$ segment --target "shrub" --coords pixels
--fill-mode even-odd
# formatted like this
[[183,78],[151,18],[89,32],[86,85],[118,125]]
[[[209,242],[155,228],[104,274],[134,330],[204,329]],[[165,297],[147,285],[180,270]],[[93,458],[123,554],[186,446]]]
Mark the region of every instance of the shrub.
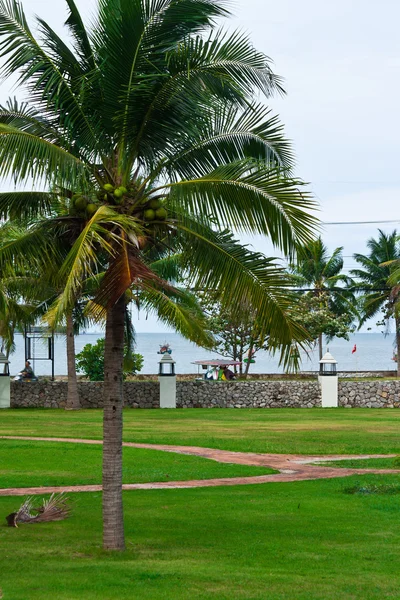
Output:
[[[95,344],[86,344],[81,352],[76,357],[76,365],[79,371],[89,378],[90,381],[104,381],[104,361],[105,339],[100,337]],[[142,354],[132,353],[126,347],[125,351],[124,366],[124,378],[130,374],[134,374],[142,368],[143,364],[143,358]]]

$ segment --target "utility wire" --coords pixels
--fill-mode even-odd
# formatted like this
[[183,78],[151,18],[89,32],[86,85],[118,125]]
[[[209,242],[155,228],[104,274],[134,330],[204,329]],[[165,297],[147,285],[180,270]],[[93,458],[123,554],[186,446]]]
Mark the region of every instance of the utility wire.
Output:
[[286,288],[293,292],[308,292],[313,291],[311,292],[333,293],[333,294],[343,292],[387,292],[391,290],[391,288],[368,288],[354,287],[350,286],[349,288],[342,288],[338,287],[334,289],[324,288]]
[[354,225],[371,224],[400,223],[400,219],[395,219],[397,220],[391,220],[369,221],[363,221],[341,222],[320,222],[324,225]]

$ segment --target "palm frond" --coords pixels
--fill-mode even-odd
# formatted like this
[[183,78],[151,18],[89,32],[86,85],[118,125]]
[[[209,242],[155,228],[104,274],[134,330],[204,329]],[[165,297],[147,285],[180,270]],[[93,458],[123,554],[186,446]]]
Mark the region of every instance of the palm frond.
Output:
[[271,116],[269,111],[266,107],[255,104],[249,105],[244,111],[235,106],[225,104],[217,107],[208,113],[204,111],[206,118],[194,121],[181,139],[177,138],[175,146],[166,148],[167,159],[163,159],[162,170],[176,178],[183,179],[205,176],[222,165],[238,161],[245,157],[261,161],[271,169],[280,169],[288,176],[293,162],[292,153],[288,142],[283,135],[283,128],[277,117]]
[[49,214],[54,201],[54,195],[48,192],[32,191],[16,191],[14,192],[0,192],[0,218],[5,219],[9,219],[19,221],[27,221],[44,215]]
[[151,283],[155,283],[168,289],[171,286],[165,281],[161,280],[155,272],[144,262],[136,248],[126,242],[126,237],[122,234],[121,242],[115,257],[110,263],[109,267],[106,272],[99,291],[96,295],[94,301],[99,307],[99,318],[104,317],[108,309],[112,307],[125,292],[129,289],[132,284],[137,284],[142,288]]
[[[183,248],[182,255],[186,262],[189,281],[194,290],[213,290],[222,308],[249,305],[256,311],[261,337],[268,335],[272,346],[279,346],[285,354],[284,361],[288,360],[290,347],[294,339],[301,343],[307,339],[307,333],[290,317],[290,309],[294,300],[290,291],[291,283],[284,270],[277,265],[274,259],[267,258],[260,253],[252,252],[235,241],[230,233],[215,233],[208,227],[192,220],[188,225],[179,224],[177,228],[187,236],[187,248]],[[201,261],[195,258],[201,255]]]
[[85,71],[94,70],[95,64],[93,53],[88,35],[87,34],[83,21],[74,1],[75,0],[66,0],[69,10],[69,14],[65,24],[69,29],[70,32],[73,37],[75,50],[80,59]]
[[196,304],[188,293],[183,290],[179,291],[160,289],[153,286],[146,286],[140,293],[140,307],[148,312],[156,314],[160,321],[173,328],[180,333],[186,338],[199,345],[206,348],[213,348],[215,341],[211,334],[207,330],[207,324],[204,316],[200,313]]
[[0,175],[4,178],[11,175],[15,182],[23,183],[30,177],[34,182],[44,180],[49,184],[56,183],[60,185],[74,181],[83,181],[90,175],[84,163],[64,149],[44,139],[6,124],[0,122]]
[[[1,38],[0,49],[1,56],[7,57],[2,70],[2,76],[6,78],[18,72],[18,84],[25,84],[29,87],[31,100],[46,113],[52,106],[54,114],[58,116],[58,126],[64,131],[72,131],[79,140],[82,146],[90,146],[92,150],[98,148],[101,138],[94,129],[93,123],[88,120],[79,101],[79,96],[73,88],[69,85],[71,72],[66,73],[65,64],[66,55],[72,60],[73,55],[69,52],[68,48],[61,40],[57,41],[57,36],[44,21],[40,21],[41,28],[50,43],[49,52],[45,52],[44,45],[40,45],[31,32],[21,4],[16,0],[0,0],[0,34]],[[81,72],[80,77],[83,83],[85,73]],[[79,68],[77,60],[74,67]]]
[[69,500],[64,493],[57,494],[53,493],[48,500],[43,499],[41,505],[35,506],[33,497],[27,497],[17,511],[7,516],[6,519],[9,527],[18,527],[18,523],[37,523],[64,520],[70,516],[71,509],[69,505]]
[[293,253],[295,246],[308,242],[317,226],[317,219],[309,212],[316,207],[308,192],[302,191],[303,183],[297,180],[283,177],[279,172],[269,170],[260,164],[256,167],[251,162],[242,161],[218,169],[206,176],[189,180],[183,180],[168,184],[163,188],[170,191],[170,200],[172,208],[183,206],[190,214],[215,215],[218,219],[221,229],[227,228],[248,233],[261,233],[269,236],[273,244],[278,247],[287,255]]
[[66,146],[67,142],[61,135],[60,131],[51,119],[45,117],[42,112],[24,102],[20,102],[14,97],[7,100],[5,106],[0,106],[0,122],[9,125],[18,129],[39,137],[49,142],[53,142],[60,146]]

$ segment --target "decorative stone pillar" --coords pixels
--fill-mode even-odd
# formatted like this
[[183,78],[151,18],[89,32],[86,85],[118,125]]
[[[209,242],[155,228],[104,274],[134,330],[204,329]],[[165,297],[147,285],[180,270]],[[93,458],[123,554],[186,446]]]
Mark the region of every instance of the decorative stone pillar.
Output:
[[160,408],[176,408],[176,385],[175,362],[169,353],[164,354],[159,362],[159,375],[158,379],[160,384]]
[[0,351],[0,408],[10,408],[10,383],[9,362],[5,355]]
[[321,388],[321,395],[322,407],[338,407],[338,377],[336,369],[337,362],[332,355],[328,351],[320,361],[319,381]]

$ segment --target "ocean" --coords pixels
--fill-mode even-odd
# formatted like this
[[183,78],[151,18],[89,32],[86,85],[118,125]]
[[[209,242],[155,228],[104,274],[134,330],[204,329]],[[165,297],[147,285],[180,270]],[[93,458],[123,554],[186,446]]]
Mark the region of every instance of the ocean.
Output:
[[[357,333],[352,335],[349,341],[341,339],[335,339],[328,345],[324,345],[324,351],[329,347],[330,352],[338,362],[338,371],[395,370],[396,363],[392,360],[394,347],[394,333],[385,337],[382,333]],[[179,334],[137,333],[136,338],[137,346],[135,350],[144,356],[144,363],[142,373],[153,374],[158,372],[158,362],[161,356],[157,354],[159,346],[165,342],[169,343],[172,350],[172,355],[176,363],[176,373],[184,374],[197,372],[197,366],[190,363],[197,360],[218,358],[218,354],[203,349],[182,338]],[[279,357],[273,357],[261,350],[255,357],[255,363],[251,365],[251,372],[258,373],[280,373],[284,370],[279,365]],[[55,336],[55,375],[66,375],[67,371],[66,348],[66,338],[62,336]],[[10,371],[13,376],[21,371],[24,365],[24,343],[23,336],[19,334],[16,337],[16,351],[10,358]],[[318,371],[318,349],[316,348],[307,355],[302,354],[302,371]],[[76,337],[76,353],[80,352],[85,344],[95,343],[98,338],[103,337],[103,333],[88,333]],[[51,363],[47,361],[31,361],[35,374],[40,375],[51,375]],[[357,346],[357,351],[352,354],[353,345]],[[38,352],[43,353],[43,348],[37,347]]]

